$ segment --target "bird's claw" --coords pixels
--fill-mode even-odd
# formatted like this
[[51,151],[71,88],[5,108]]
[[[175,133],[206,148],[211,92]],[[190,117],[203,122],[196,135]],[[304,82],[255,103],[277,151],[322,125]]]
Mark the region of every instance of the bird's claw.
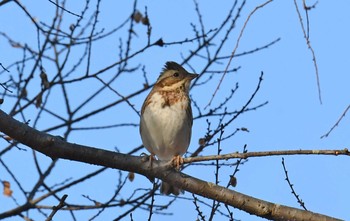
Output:
[[152,164],[155,159],[156,161],[155,155],[153,154],[148,155],[145,153],[141,153],[142,161],[142,162],[146,162],[149,161],[149,165],[152,169]]
[[180,170],[181,166],[184,162],[184,159],[179,155],[175,156],[174,156],[171,161],[174,168],[178,171]]

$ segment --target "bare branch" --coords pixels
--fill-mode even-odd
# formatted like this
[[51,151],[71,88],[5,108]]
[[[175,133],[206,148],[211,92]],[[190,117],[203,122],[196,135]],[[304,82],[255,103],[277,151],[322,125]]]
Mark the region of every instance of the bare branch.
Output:
[[[216,200],[253,214],[266,218],[276,220],[282,220],[288,217],[291,219],[300,220],[304,219],[313,220],[339,220],[334,218],[311,212],[276,204],[245,195],[240,193],[190,176],[176,171],[171,167],[169,162],[153,161],[152,170],[149,169],[149,163],[148,158],[138,157],[128,155],[76,144],[68,143],[61,139],[36,130],[26,125],[15,120],[0,110],[0,131],[1,131],[22,143],[50,157],[55,159],[59,158],[99,165],[122,170],[135,172],[150,177],[156,177],[170,184],[190,192],[212,199]],[[17,213],[0,214],[0,218],[4,218]],[[26,207],[30,208],[33,206],[27,203]],[[348,156],[350,151],[344,150]],[[293,214],[292,218],[289,214]]]
[[5,71],[9,73],[10,71],[3,66],[1,62],[0,65]]
[[68,196],[68,195],[65,194],[61,199],[58,205],[53,207],[53,210],[49,216],[46,220],[47,221],[51,221],[54,216],[57,212],[59,210],[65,206],[65,201]]
[[243,26],[237,39],[235,47],[227,64],[225,71],[220,80],[209,102],[205,108],[205,109],[209,106],[210,106],[216,94],[219,89],[222,82],[226,74],[232,60],[235,54],[240,42],[240,40],[243,35],[243,33],[247,24],[251,17],[255,12],[269,3],[273,1],[274,0],[269,0],[264,3],[256,7],[255,8],[248,16]]
[[[308,18],[307,21],[307,32],[305,29],[301,14],[296,0],[294,0],[295,7],[299,18],[300,23],[304,36],[306,43],[308,47],[311,52],[315,70],[317,84],[318,90],[318,95],[320,103],[321,104],[322,104],[321,89],[319,77],[318,64],[317,66],[316,56],[313,48],[311,45],[308,32],[309,28]],[[306,14],[307,12],[308,8],[303,8],[306,10]],[[305,4],[304,5],[305,7]]]
[[299,196],[295,191],[293,186],[294,186],[290,181],[284,160],[284,158],[282,158],[282,164],[284,172],[286,177],[285,179],[287,182],[290,188],[292,193],[295,197],[302,208],[307,211],[307,208],[305,207],[305,203],[303,202]]
[[323,155],[342,156],[340,155],[346,156],[350,156],[350,152],[346,147],[345,149],[327,150],[304,150],[300,149],[296,150],[292,150],[270,151],[253,152],[239,153],[234,153],[218,155],[199,156],[195,157],[190,157],[184,158],[184,163],[186,164],[196,162],[215,160],[220,160],[237,159],[244,159],[256,157],[277,156],[279,156],[284,155],[282,156],[291,155]]
[[72,12],[71,11],[66,9],[66,8],[61,6],[52,0],[47,0],[54,5],[55,5],[55,7],[59,8],[70,14],[80,18],[83,18],[83,16],[77,14]]
[[340,122],[345,116],[347,112],[350,108],[350,105],[349,105],[342,114],[338,120],[328,132],[320,137],[321,139],[324,138],[328,137],[329,135],[335,128],[336,127],[338,126]]

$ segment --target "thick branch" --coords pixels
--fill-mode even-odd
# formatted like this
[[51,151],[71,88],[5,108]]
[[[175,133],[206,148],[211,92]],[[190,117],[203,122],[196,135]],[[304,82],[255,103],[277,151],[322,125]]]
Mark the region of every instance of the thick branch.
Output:
[[[24,144],[54,159],[59,158],[99,165],[122,170],[135,172],[150,177],[155,177],[177,186],[187,191],[212,199],[219,201],[258,216],[273,220],[339,220],[334,218],[290,207],[275,204],[245,195],[211,183],[203,181],[185,174],[177,172],[170,167],[168,163],[154,161],[152,165],[152,169],[148,167],[149,163],[145,158],[128,155],[81,145],[69,143],[59,138],[36,130],[25,124],[19,122],[0,110],[0,131],[6,134],[19,142]],[[0,214],[0,218],[12,216],[17,214],[6,213],[6,216]]]

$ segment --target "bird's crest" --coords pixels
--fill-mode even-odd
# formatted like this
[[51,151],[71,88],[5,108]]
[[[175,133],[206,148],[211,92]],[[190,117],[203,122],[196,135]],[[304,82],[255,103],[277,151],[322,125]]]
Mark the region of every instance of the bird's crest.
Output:
[[167,71],[168,70],[173,70],[182,71],[186,72],[186,71],[182,66],[177,63],[172,61],[167,61],[169,62],[166,62],[164,69],[163,67],[163,72]]

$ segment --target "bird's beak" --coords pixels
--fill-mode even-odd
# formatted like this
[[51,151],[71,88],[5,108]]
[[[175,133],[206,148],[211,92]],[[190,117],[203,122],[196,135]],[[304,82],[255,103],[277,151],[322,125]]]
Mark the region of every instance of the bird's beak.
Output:
[[187,76],[188,79],[191,80],[199,76],[200,75],[196,74],[189,73]]

